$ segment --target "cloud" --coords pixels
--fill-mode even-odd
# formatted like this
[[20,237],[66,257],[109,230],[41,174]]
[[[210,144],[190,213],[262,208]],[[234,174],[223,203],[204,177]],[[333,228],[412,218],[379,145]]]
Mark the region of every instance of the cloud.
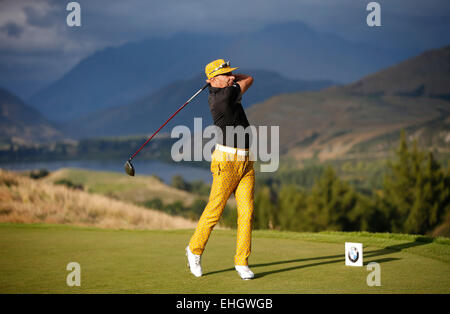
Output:
[[[35,0],[31,1],[11,0],[1,0],[0,5],[0,21],[4,20],[16,26],[1,22],[5,36],[0,38],[0,47],[9,47],[31,51],[42,48],[66,50],[77,49],[80,56],[89,54],[95,49],[156,36],[163,37],[179,32],[228,33],[236,33],[249,32],[264,28],[268,24],[290,21],[301,21],[320,31],[337,33],[350,40],[370,42],[365,23],[367,1],[347,0],[274,0],[229,0],[225,1],[211,0],[191,0],[187,1],[171,0],[159,1],[137,0],[77,0],[81,7],[82,27],[70,29],[65,23],[67,14],[66,8],[67,2],[56,0]],[[414,45],[420,45],[422,40],[427,44],[427,32],[432,33],[435,28],[441,25],[450,27],[448,19],[432,19],[436,16],[447,17],[450,13],[450,5],[447,0],[412,0],[401,2],[379,0],[382,10],[383,29],[378,30],[387,41],[386,45],[395,44],[394,36],[404,37],[403,26],[405,22],[410,25],[413,32],[421,35],[403,39],[409,41]],[[395,31],[401,28],[401,32]]]
[[22,27],[17,24],[13,22],[8,22],[0,27],[0,31],[4,33],[9,37],[12,37],[19,38],[23,31],[23,27]]
[[[82,27],[70,27],[66,26],[66,6],[69,1],[53,0],[0,0],[0,68],[7,65],[9,69],[18,68],[8,72],[8,80],[17,72],[15,79],[19,80],[28,71],[46,71],[48,80],[57,78],[83,58],[97,50],[109,46],[113,46],[150,37],[167,37],[179,32],[228,33],[237,34],[259,30],[270,24],[292,21],[302,21],[317,31],[334,33],[349,40],[363,42],[387,49],[408,49],[412,51],[427,49],[446,42],[446,30],[450,29],[450,2],[446,0],[411,0],[405,1],[379,0],[382,12],[382,27],[378,29],[370,29],[365,25],[367,0],[226,0],[191,0],[187,1],[173,0],[156,1],[140,0],[80,0]],[[0,79],[7,74],[0,71]],[[34,72],[26,77],[37,77]],[[25,58],[28,62],[19,62]]]
[[26,18],[26,23],[29,25],[43,28],[47,28],[52,26],[56,24],[57,22],[56,18],[57,14],[57,9],[50,6],[46,8],[40,7],[27,6],[22,9],[25,14]]

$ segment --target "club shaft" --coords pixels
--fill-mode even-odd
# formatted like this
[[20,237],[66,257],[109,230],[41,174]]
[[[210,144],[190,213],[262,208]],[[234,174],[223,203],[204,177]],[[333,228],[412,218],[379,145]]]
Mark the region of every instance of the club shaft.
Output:
[[199,90],[188,100],[174,113],[170,116],[168,120],[157,129],[153,134],[129,159],[129,161],[133,159],[142,149],[164,126],[180,111],[190,102],[199,94],[210,84],[208,83]]

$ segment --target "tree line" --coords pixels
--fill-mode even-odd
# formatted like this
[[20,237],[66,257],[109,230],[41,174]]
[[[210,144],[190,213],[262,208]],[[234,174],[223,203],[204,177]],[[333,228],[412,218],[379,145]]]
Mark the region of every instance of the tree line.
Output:
[[[344,231],[360,231],[405,233],[450,236],[450,167],[444,168],[435,158],[434,153],[419,150],[416,139],[409,148],[405,133],[402,129],[399,146],[395,151],[395,159],[387,162],[387,171],[382,179],[381,187],[365,193],[358,192],[348,181],[340,179],[333,167],[329,165],[322,169],[313,169],[316,173],[320,173],[318,179],[308,185],[296,184],[292,178],[285,183],[280,180],[267,181],[263,184],[257,184],[255,195],[254,229],[271,229],[314,232],[327,230]],[[229,211],[222,220],[229,226],[235,226],[236,213]]]

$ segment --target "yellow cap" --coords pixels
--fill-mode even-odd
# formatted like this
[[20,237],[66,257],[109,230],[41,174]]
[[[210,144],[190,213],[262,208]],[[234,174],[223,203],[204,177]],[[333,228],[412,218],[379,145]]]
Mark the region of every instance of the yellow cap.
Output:
[[227,62],[223,59],[218,59],[213,61],[206,65],[205,69],[205,73],[208,79],[210,79],[215,76],[230,72],[234,70],[238,69],[238,67],[232,68],[231,69],[229,61]]

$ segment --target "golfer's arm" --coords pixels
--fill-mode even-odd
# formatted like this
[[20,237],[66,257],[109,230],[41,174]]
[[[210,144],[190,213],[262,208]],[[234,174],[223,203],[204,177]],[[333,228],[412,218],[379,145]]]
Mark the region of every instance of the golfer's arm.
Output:
[[252,84],[253,82],[253,77],[243,74],[236,74],[234,75],[236,78],[236,83],[240,85],[241,90],[241,94],[244,94]]

